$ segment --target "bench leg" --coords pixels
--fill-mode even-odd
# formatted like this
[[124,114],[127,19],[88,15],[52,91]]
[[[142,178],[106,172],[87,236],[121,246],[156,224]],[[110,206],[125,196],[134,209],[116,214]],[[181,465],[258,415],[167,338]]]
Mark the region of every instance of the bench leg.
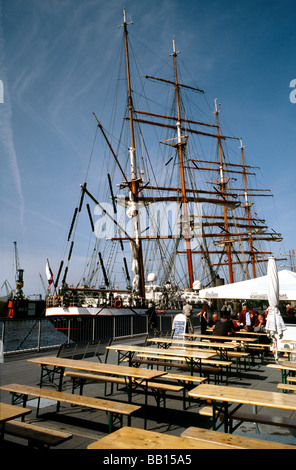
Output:
[[[108,427],[109,433],[112,433],[115,420],[118,418],[120,423],[120,427],[122,427],[123,423],[123,416],[122,414],[118,414],[111,412],[107,412],[108,420]],[[130,415],[128,421],[128,426],[130,426],[131,419]]]
[[[22,405],[25,409],[26,408],[28,399],[28,395],[22,394],[18,394],[14,392],[12,392],[11,395],[11,403],[12,405],[16,405],[20,403],[22,403]],[[38,403],[38,404],[36,416],[38,417],[39,405],[39,398]],[[25,419],[24,415],[21,419],[21,421],[24,421]]]

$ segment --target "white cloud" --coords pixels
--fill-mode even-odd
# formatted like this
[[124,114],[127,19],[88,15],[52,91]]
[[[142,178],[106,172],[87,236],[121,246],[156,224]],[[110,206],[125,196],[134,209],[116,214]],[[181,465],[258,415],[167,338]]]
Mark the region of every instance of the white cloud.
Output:
[[5,62],[4,45],[2,25],[2,15],[1,4],[0,7],[0,61],[1,79],[4,85],[4,103],[0,103],[0,141],[2,144],[4,152],[8,159],[8,165],[10,169],[15,187],[19,198],[19,209],[21,226],[23,226],[24,220],[24,212],[25,204],[22,187],[21,177],[14,143],[14,139],[11,121],[11,106],[10,101],[9,86],[7,82],[5,70]]

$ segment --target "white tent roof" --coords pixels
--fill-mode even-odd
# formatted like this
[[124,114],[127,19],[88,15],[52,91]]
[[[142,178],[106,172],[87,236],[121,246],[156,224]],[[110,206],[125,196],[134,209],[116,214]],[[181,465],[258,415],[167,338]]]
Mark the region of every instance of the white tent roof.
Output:
[[[267,290],[267,275],[253,279],[215,287],[206,288],[199,291],[199,297],[207,299],[252,299],[257,300],[268,299]],[[296,300],[296,273],[288,270],[283,270],[278,272],[280,289],[279,296],[279,300],[289,301]]]

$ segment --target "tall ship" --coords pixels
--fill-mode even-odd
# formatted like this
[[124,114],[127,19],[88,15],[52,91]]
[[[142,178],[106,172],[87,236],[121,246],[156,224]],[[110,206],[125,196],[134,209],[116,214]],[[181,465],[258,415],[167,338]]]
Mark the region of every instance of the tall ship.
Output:
[[[64,255],[54,277],[50,268],[51,295],[47,296],[46,316],[85,315],[121,315],[146,313],[149,302],[153,302],[159,312],[179,312],[188,298],[196,308],[203,303],[198,294],[201,288],[253,278],[266,274],[267,259],[271,254],[270,243],[282,241],[281,234],[270,228],[254,207],[256,198],[271,197],[270,189],[255,187],[257,166],[247,164],[243,139],[225,133],[221,124],[221,110],[217,99],[208,105],[204,92],[192,81],[183,83],[182,61],[174,38],[169,54],[169,71],[160,76],[147,75],[139,83],[132,71],[140,70],[133,64],[129,34],[130,24],[123,10],[123,34],[121,67],[118,74],[116,96],[117,101],[112,106],[115,116],[122,115],[118,108],[122,107],[123,118],[115,136],[110,129],[115,127],[116,117],[108,128],[93,112],[94,134],[85,181],[81,186],[80,193],[69,228]],[[90,236],[87,242],[87,255],[80,279],[71,278],[71,261],[77,245],[75,241],[81,226],[89,228]],[[123,101],[118,98],[124,86]]]

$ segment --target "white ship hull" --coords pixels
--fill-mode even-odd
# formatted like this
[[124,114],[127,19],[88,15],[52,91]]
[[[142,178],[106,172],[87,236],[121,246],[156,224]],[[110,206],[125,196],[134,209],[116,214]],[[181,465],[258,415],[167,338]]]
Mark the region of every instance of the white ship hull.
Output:
[[92,307],[72,306],[67,307],[50,307],[46,309],[46,317],[50,317],[75,316],[87,316],[91,315],[98,316],[107,316],[130,315],[142,315],[146,314],[147,308],[138,308],[122,307],[118,308],[112,307]]

